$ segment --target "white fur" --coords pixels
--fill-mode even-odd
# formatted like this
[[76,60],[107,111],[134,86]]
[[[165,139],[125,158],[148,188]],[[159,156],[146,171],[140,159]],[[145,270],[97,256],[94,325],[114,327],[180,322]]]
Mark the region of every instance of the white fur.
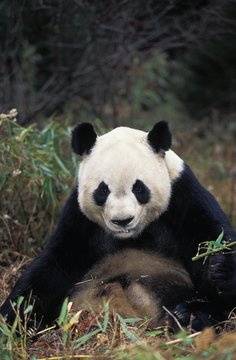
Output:
[[[96,222],[116,237],[125,238],[138,235],[151,222],[156,219],[167,209],[171,194],[171,187],[172,183],[181,173],[183,169],[183,161],[171,150],[167,151],[164,158],[159,154],[155,153],[147,141],[147,133],[142,131],[124,127],[119,127],[104,135],[98,137],[95,145],[89,155],[84,156],[83,160],[80,165],[78,180],[79,184],[79,202],[81,209],[90,220]],[[144,205],[140,205],[132,191],[132,187],[137,179],[141,180],[148,187],[151,192],[150,201]],[[93,193],[98,186],[103,181],[107,184],[111,192],[104,206],[97,206],[93,198]],[[126,227],[126,231],[121,231],[120,227],[112,223],[110,219],[124,219],[134,217],[131,223]]]

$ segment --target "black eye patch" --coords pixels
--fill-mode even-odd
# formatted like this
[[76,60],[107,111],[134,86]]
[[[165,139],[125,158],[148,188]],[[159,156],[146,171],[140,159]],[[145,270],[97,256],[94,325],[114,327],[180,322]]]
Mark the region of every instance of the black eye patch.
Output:
[[136,181],[133,186],[132,191],[136,197],[137,199],[140,204],[144,204],[148,203],[148,202],[150,198],[150,191],[148,187],[140,180],[136,180]]
[[100,206],[104,205],[110,193],[110,191],[107,184],[104,184],[106,183],[102,181],[94,192],[93,195],[93,197],[97,205]]

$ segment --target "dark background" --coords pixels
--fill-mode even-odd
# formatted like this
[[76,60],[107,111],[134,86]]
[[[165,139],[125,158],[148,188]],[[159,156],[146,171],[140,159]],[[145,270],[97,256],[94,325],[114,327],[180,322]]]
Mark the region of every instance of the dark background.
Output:
[[198,120],[206,117],[211,120],[227,121],[235,112],[236,86],[236,0],[227,1],[155,0],[118,1],[112,0],[93,1],[85,0],[3,0],[0,4],[0,105],[2,113],[16,107],[19,113],[18,120],[22,125],[41,121],[47,117],[62,115],[73,120],[89,116],[100,119],[110,126],[118,125],[122,121],[127,123],[135,116],[134,109],[146,112],[152,112],[154,107],[158,116],[159,109],[168,107],[172,109],[175,117],[178,111],[187,112],[187,116]]

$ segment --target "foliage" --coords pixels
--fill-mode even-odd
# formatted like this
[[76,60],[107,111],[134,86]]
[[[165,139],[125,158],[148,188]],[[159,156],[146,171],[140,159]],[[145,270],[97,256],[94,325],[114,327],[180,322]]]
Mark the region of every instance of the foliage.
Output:
[[[83,309],[74,314],[69,314],[69,309],[68,298],[63,303],[59,317],[57,322],[60,327],[60,331],[57,331],[60,338],[58,339],[63,345],[64,349],[62,357],[58,357],[59,359],[65,356],[76,356],[77,350],[81,351],[89,343],[94,343],[103,333],[105,337],[109,335],[109,341],[112,340],[111,334],[115,328],[119,328],[120,337],[121,336],[134,342],[138,339],[136,337],[128,328],[129,324],[133,324],[141,319],[131,318],[133,319],[124,319],[118,314],[113,318],[112,314],[109,311],[109,303],[104,303],[104,311],[97,315],[90,315],[90,320],[89,330],[87,333],[82,333],[81,330],[84,332],[85,326],[81,320]],[[13,304],[16,315],[15,321],[11,327],[4,321],[6,320],[0,318],[0,342],[1,348],[0,353],[1,359],[25,359],[26,357],[28,347],[31,345],[31,338],[34,340],[39,337],[52,336],[52,330],[56,333],[55,326],[35,333],[33,330],[26,329],[20,319],[19,310],[23,300],[21,296],[18,300],[17,304]],[[24,313],[26,322],[30,314],[32,307],[26,306]],[[132,331],[138,330],[134,326]],[[114,323],[116,324],[114,329]]]
[[[124,360],[128,359],[155,360],[187,359],[196,360],[204,359],[209,360],[220,359],[218,360],[235,359],[236,349],[235,343],[236,337],[235,333],[225,332],[217,335],[213,329],[205,329],[204,331],[195,333],[185,329],[174,335],[166,327],[152,331],[152,336],[144,336],[149,333],[146,323],[140,324],[140,319],[123,319],[118,314],[109,312],[109,304],[105,302],[103,311],[99,314],[90,313],[81,310],[75,314],[68,313],[67,300],[63,305],[59,319],[60,329],[50,328],[40,332],[32,340],[27,334],[19,319],[18,310],[22,299],[19,299],[16,309],[16,320],[11,329],[4,320],[0,318],[0,358],[4,360],[24,360],[28,359],[43,360],[84,359],[111,359]],[[231,321],[231,329],[236,329],[233,317]],[[31,309],[25,309],[25,317],[29,315]],[[16,330],[20,332],[20,336],[16,336]],[[139,326],[134,325],[138,320]]]
[[146,61],[142,63],[138,63],[134,65],[131,71],[131,80],[132,86],[130,92],[130,101],[132,101],[132,107],[134,112],[136,112],[136,116],[141,111],[148,112],[149,114],[155,111],[156,117],[163,116],[169,116],[168,110],[176,109],[179,104],[175,95],[171,88],[170,74],[169,69],[170,65],[167,56],[162,53],[156,53]]
[[[215,241],[213,240],[205,242],[200,243],[198,247],[198,251],[196,255],[192,258],[192,261],[195,261],[204,258],[203,263],[205,263],[208,257],[211,255],[218,253],[223,253],[225,252],[230,253],[230,249],[230,248],[235,246],[236,245],[236,241],[231,242],[227,242],[223,240],[224,234],[224,230],[222,230],[222,231]],[[231,250],[231,251],[235,251],[233,250]]]
[[24,299],[23,297],[19,297],[18,302],[11,305],[14,307],[16,316],[12,326],[9,326],[0,316],[0,359],[7,360],[13,360],[15,355],[20,359],[25,359],[27,356],[27,349],[26,351],[27,343],[27,333],[25,325],[29,317],[32,310],[32,305],[25,305],[23,312],[24,318],[24,322],[20,321],[20,308]]
[[30,245],[41,245],[45,237],[50,231],[54,225],[55,216],[58,214],[58,208],[61,204],[61,201],[68,193],[75,175],[75,158],[70,159],[71,155],[69,155],[70,129],[64,129],[61,125],[50,122],[44,129],[40,130],[33,125],[26,128],[19,125],[15,119],[16,111],[12,110],[8,115],[4,114],[0,115],[0,121],[1,141],[0,145],[1,161],[0,200],[0,218],[1,226],[0,230],[1,244],[1,252],[6,251],[10,246],[16,251],[27,252]]

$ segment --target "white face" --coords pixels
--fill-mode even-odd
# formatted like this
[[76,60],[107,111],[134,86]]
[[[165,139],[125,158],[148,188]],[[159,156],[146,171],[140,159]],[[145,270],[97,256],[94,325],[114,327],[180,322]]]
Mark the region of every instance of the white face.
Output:
[[167,209],[171,194],[171,184],[180,174],[183,168],[183,161],[171,150],[167,151],[165,157],[160,154],[155,153],[147,141],[147,133],[141,131],[123,127],[119,127],[104,135],[98,137],[95,145],[92,149],[90,155],[85,155],[80,165],[78,180],[79,182],[79,202],[82,212],[92,221],[97,223],[114,236],[120,238],[136,237],[143,231],[145,227],[160,216]]

